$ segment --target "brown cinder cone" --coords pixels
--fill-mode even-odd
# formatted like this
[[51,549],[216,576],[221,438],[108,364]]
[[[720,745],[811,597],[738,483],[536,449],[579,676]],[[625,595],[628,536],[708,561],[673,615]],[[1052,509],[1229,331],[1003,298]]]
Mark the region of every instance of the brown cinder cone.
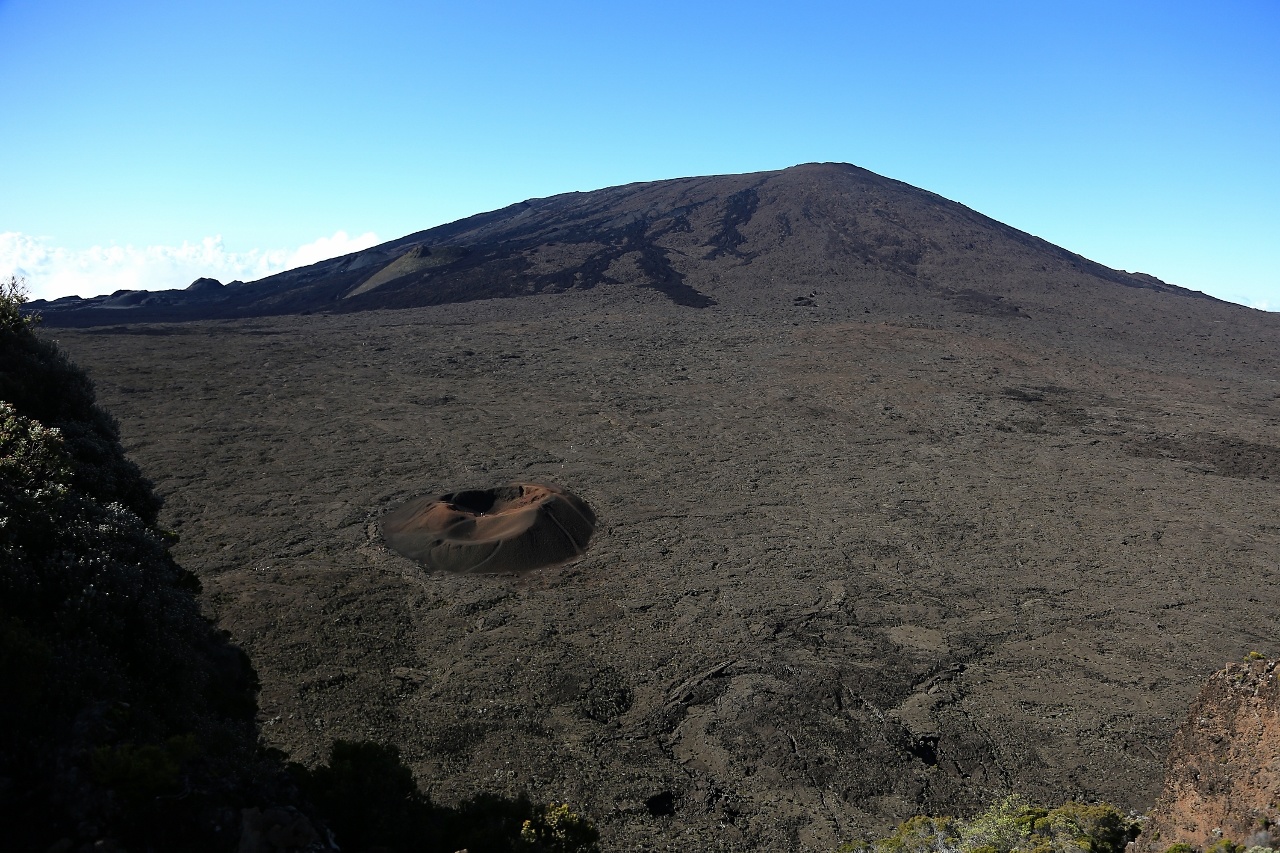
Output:
[[391,549],[432,569],[458,573],[488,573],[521,572],[567,562],[584,553],[595,526],[595,515],[581,499],[555,486],[519,483],[491,489],[460,491],[439,496],[414,498],[386,515],[381,522],[384,539]]

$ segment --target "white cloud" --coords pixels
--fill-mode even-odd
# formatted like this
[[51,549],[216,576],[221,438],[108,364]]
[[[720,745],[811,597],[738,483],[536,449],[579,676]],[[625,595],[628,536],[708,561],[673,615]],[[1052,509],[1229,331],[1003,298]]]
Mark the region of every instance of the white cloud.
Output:
[[242,252],[227,251],[220,236],[207,237],[198,243],[183,242],[182,246],[99,246],[76,250],[51,245],[50,240],[17,232],[0,232],[0,277],[24,276],[32,299],[53,299],[69,295],[88,297],[121,290],[149,290],[183,288],[198,277],[213,277],[225,283],[237,279],[247,281],[368,248],[380,242],[372,231],[354,237],[342,230],[293,249],[253,249]]

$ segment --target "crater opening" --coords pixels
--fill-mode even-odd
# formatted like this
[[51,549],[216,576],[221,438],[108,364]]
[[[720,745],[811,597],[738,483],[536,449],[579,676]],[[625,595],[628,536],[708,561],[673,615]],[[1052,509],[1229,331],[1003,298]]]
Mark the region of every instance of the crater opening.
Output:
[[479,514],[484,514],[491,511],[497,499],[495,490],[470,490],[441,496],[440,500],[453,504],[462,510]]
[[645,805],[650,815],[656,817],[674,816],[675,812],[675,803],[674,794],[670,791],[663,791],[646,799]]
[[558,487],[538,484],[517,483],[490,489],[460,491],[437,496],[415,498],[383,516],[381,525],[384,541],[392,550],[431,569],[460,573],[500,573],[521,572],[566,563],[584,554],[597,521],[593,512],[580,498]]

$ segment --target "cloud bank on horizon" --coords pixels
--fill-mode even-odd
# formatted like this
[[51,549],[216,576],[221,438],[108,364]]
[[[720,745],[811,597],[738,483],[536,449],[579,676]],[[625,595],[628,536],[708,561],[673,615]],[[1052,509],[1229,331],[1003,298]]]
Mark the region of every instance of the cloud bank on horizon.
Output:
[[0,233],[0,278],[24,277],[31,298],[50,300],[73,295],[88,297],[124,290],[157,290],[183,288],[199,277],[215,278],[225,283],[234,280],[249,281],[369,248],[381,242],[373,231],[353,236],[342,230],[294,248],[229,250],[220,236],[204,237],[198,244],[184,241],[181,245],[95,246],[83,250],[55,246],[50,239],[13,231]]

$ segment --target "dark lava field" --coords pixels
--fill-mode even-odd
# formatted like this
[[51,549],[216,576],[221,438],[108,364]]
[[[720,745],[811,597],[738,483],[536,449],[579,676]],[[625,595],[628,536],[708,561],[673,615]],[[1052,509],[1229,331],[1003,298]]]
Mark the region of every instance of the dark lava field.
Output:
[[[337,738],[395,743],[432,799],[448,803],[482,791],[568,801],[598,822],[606,850],[826,849],[920,812],[969,812],[1012,790],[1046,802],[1081,797],[1145,811],[1157,795],[1169,740],[1206,674],[1252,650],[1276,655],[1280,610],[1280,317],[1225,303],[1139,275],[1107,269],[933,195],[847,166],[813,165],[773,173],[661,182],[539,200],[437,229],[269,282],[277,301],[228,303],[187,317],[175,296],[158,316],[134,307],[47,310],[43,330],[95,378],[100,402],[120,419],[126,447],[167,500],[160,522],[181,537],[174,556],[202,579],[205,610],[248,652],[260,676],[263,740],[307,764],[319,763]],[[598,520],[588,551],[575,563],[506,576],[431,572],[385,547],[379,519],[411,498],[519,482],[559,485],[586,501]]]

